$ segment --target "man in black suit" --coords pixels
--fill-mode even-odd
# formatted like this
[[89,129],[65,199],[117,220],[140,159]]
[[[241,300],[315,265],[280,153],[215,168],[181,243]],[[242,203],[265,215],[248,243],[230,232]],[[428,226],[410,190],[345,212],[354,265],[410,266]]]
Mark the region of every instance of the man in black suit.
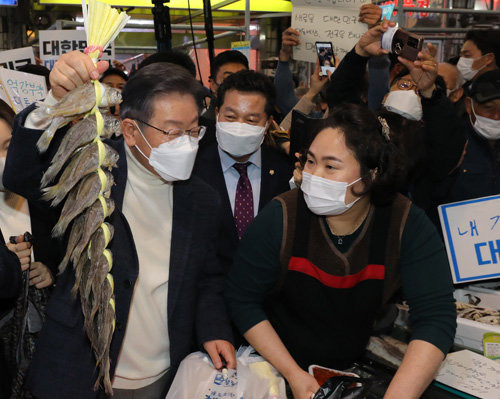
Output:
[[271,81],[263,74],[247,70],[243,70],[227,77],[218,89],[216,115],[216,134],[217,142],[199,151],[193,173],[206,181],[218,192],[222,200],[221,215],[222,229],[218,242],[218,253],[226,273],[232,264],[233,256],[240,239],[248,225],[262,208],[274,197],[289,189],[289,181],[293,172],[292,166],[285,155],[272,148],[262,144],[266,133],[270,125],[275,101],[275,90]]
[[[182,359],[192,351],[205,348],[217,369],[222,367],[224,358],[230,368],[236,366],[231,330],[221,294],[223,273],[216,256],[213,229],[217,226],[218,194],[198,178],[189,179],[202,130],[198,126],[198,115],[201,105],[198,82],[182,68],[171,64],[154,64],[141,69],[130,78],[122,92],[121,116],[123,136],[105,141],[119,153],[118,167],[113,170],[114,182],[110,197],[115,201],[115,211],[108,220],[114,227],[114,236],[109,247],[114,257],[112,270],[116,308],[115,314],[116,326],[110,348],[111,376],[115,398],[135,397],[163,399]],[[40,334],[28,378],[28,386],[36,399],[91,399],[105,397],[104,391],[92,389],[97,377],[96,361],[84,328],[80,299],[72,297],[71,292],[75,279],[71,265],[59,277],[47,308],[47,320]],[[5,186],[37,204],[39,211],[52,215],[45,220],[58,220],[58,211],[42,201],[39,187],[42,175],[68,128],[62,128],[55,136],[47,154],[39,155],[35,144],[45,128],[43,118],[39,118],[41,109],[32,106],[17,116],[5,168],[4,179]],[[44,102],[50,103],[66,95],[68,91],[98,76],[106,67],[100,63],[95,67],[89,57],[78,51],[61,56],[51,73],[52,92]],[[49,238],[53,224],[44,226],[47,233],[45,244],[60,252],[62,247]]]

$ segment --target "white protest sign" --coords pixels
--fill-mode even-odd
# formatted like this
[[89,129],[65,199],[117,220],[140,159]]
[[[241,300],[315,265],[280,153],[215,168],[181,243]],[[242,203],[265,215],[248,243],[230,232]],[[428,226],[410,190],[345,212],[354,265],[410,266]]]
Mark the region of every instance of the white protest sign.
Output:
[[20,112],[31,104],[46,97],[47,91],[45,80],[45,77],[2,68],[0,68],[0,79],[3,90],[1,90],[2,94],[7,96],[7,103],[13,108],[16,113]]
[[352,49],[359,39],[368,29],[366,24],[358,21],[360,7],[364,4],[371,3],[371,0],[293,0],[292,23],[292,27],[300,32],[300,37],[301,45],[294,47],[294,59],[311,62],[316,62],[317,57],[315,49],[315,42],[332,42],[334,50],[335,56],[341,59]]
[[442,205],[438,207],[444,237],[454,283],[459,283],[496,278],[500,276],[500,195],[492,196]]
[[21,66],[28,64],[35,64],[35,60],[33,51],[33,47],[24,47],[0,52],[0,66],[9,69],[14,70]]
[[[85,31],[83,30],[40,30],[39,35],[40,57],[43,62],[43,65],[49,69],[51,69],[57,60],[62,54],[76,50],[84,51],[87,46]],[[115,53],[114,42],[112,42],[102,55],[101,60],[113,60],[115,57]]]

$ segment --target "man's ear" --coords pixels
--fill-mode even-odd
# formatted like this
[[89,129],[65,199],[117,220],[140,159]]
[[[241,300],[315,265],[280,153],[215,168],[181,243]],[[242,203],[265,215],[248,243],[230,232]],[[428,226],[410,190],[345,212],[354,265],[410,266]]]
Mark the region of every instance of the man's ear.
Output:
[[485,65],[486,66],[492,65],[496,65],[496,62],[494,53],[488,53],[484,56],[486,60]]
[[128,118],[126,118],[122,120],[122,133],[124,137],[124,139],[126,143],[129,147],[133,147],[136,145],[137,141],[137,135],[138,133],[137,128],[135,123],[132,119]]
[[267,123],[267,127],[265,133],[265,135],[268,134],[268,133],[273,125],[274,119],[272,115],[268,118]]
[[451,93],[450,100],[454,103],[458,102],[462,97],[464,93],[464,91],[462,87],[458,88],[458,89]]

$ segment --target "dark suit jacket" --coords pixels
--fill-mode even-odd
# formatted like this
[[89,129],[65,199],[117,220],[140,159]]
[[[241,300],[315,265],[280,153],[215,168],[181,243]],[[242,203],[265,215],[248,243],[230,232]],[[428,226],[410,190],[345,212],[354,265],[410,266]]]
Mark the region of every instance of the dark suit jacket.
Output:
[[[215,143],[205,148],[200,149],[196,161],[193,174],[200,177],[217,191],[222,201],[219,218],[222,222],[220,235],[217,241],[217,252],[221,260],[225,273],[227,273],[232,264],[234,254],[239,242],[230,202],[222,169],[217,144]],[[293,168],[287,156],[268,146],[262,146],[261,190],[260,188],[259,211],[271,200],[276,196],[290,189],[289,185],[289,181],[293,174]]]
[[[195,178],[188,181],[175,183],[173,194],[173,223],[171,244],[169,288],[167,301],[171,367],[171,380],[183,358],[205,342],[215,339],[232,340],[231,328],[225,310],[222,294],[223,275],[220,265],[216,258],[213,229],[218,224],[217,217],[219,202],[216,192],[200,180]],[[79,299],[73,300],[70,291],[74,283],[74,273],[69,266],[58,278],[47,308],[47,320],[39,336],[35,355],[32,362],[28,378],[29,387],[36,398],[81,399],[102,397],[102,392],[94,392],[92,388],[96,379],[95,360],[83,327],[83,317]],[[117,150],[120,156],[117,168],[113,170],[115,184],[111,193],[116,208],[109,220],[114,227],[114,237],[109,247],[114,257],[112,272],[115,284],[116,318],[116,328],[110,349],[111,367],[110,373],[113,377],[125,332],[132,295],[139,269],[138,259],[131,230],[122,210],[123,200],[127,177],[127,167],[123,138],[106,142]],[[58,216],[58,209],[50,209],[48,204],[40,201],[40,178],[65,132],[59,130],[47,155],[40,156],[34,147],[42,131],[23,128],[25,117],[32,110],[31,106],[16,117],[13,134],[4,174],[4,184],[10,189],[37,204],[32,210],[45,212],[45,219],[53,222],[39,227],[46,232],[42,244],[53,250],[56,258],[61,258],[65,246],[50,238],[50,231]]]

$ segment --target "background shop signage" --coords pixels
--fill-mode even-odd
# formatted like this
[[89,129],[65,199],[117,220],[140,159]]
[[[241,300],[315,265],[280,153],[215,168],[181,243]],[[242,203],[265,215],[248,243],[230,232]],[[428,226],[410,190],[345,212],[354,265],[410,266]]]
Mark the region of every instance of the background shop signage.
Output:
[[491,279],[500,277],[500,195],[442,205],[438,207],[444,236],[454,283],[460,283],[479,280]]
[[29,64],[35,64],[35,60],[33,51],[32,47],[24,47],[0,52],[0,66],[9,69],[14,70],[24,65]]
[[[250,5],[251,11],[258,12],[291,12],[292,4],[287,0],[251,0]],[[151,0],[99,0],[115,7],[136,7],[151,8],[153,5]],[[39,0],[40,4],[77,5],[81,6],[81,0]],[[241,0],[220,8],[220,10],[231,11],[245,11],[245,0]],[[188,9],[188,0],[170,0],[167,5],[172,9]],[[203,9],[203,0],[191,0],[190,5],[192,9]],[[223,1],[211,0],[211,6],[215,5]]]
[[294,59],[311,62],[316,62],[317,57],[315,47],[315,41],[326,42],[332,42],[336,56],[341,59],[352,49],[359,39],[367,30],[367,25],[358,21],[360,7],[365,4],[371,3],[371,0],[293,0],[292,27],[300,32],[300,37],[301,45],[294,47]]
[[[40,57],[44,66],[51,69],[59,57],[63,54],[75,50],[79,50],[83,52],[87,45],[85,31],[83,30],[40,30],[39,35]],[[114,41],[106,50],[101,58],[103,60],[113,60],[115,57]]]
[[45,77],[2,68],[0,68],[0,98],[12,107],[15,112],[18,113],[36,101],[44,99],[47,93]]
[[[403,0],[403,7],[410,7],[429,8],[430,4],[430,0]],[[378,4],[380,6],[392,5],[394,10],[392,15],[396,17],[398,4],[398,0],[393,1],[388,1]],[[429,12],[410,12],[404,14],[410,17],[415,15],[418,19],[425,18],[429,16]],[[391,17],[387,17],[388,21]],[[384,13],[383,16],[387,16]]]
[[251,55],[250,48],[250,41],[239,41],[237,42],[231,42],[231,50],[235,50],[239,51],[244,54],[247,58],[249,63],[250,63],[250,53]]

